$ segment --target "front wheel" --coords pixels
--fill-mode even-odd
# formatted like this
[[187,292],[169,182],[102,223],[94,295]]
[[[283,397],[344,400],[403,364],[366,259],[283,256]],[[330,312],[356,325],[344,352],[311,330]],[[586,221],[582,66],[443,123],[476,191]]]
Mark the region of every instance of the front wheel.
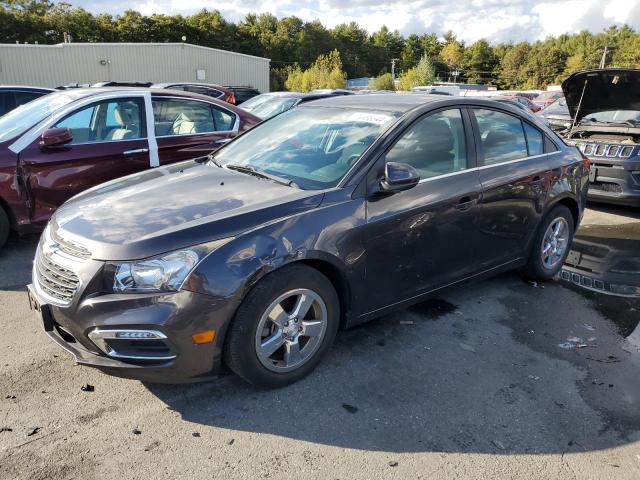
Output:
[[339,325],[340,309],[338,297],[330,281],[315,269],[302,265],[293,265],[272,273],[259,282],[244,299],[228,331],[225,349],[225,361],[232,371],[254,385],[265,388],[283,387],[304,377],[314,369],[333,343]]
[[575,228],[573,217],[569,209],[563,205],[557,205],[547,214],[539,227],[528,262],[524,269],[524,274],[529,280],[546,281],[552,279],[560,270],[569,252]]

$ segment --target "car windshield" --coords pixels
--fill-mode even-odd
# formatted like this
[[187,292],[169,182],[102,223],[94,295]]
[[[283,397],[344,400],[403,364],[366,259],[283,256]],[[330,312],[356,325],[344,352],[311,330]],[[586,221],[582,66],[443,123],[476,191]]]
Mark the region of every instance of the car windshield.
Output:
[[76,96],[65,91],[65,92],[54,93],[40,97],[11,111],[0,118],[0,142],[6,141],[22,134],[32,127],[39,123],[61,107],[75,100]]
[[294,97],[273,97],[265,102],[261,102],[257,105],[247,107],[242,105],[243,108],[253,114],[262,119],[267,119],[279,114],[292,108],[297,103],[299,99]]
[[640,111],[634,110],[609,110],[585,115],[582,121],[585,122],[593,121],[591,122],[616,123],[640,123]]
[[538,101],[542,100],[546,100],[558,98],[562,95],[561,94],[560,92],[555,92],[551,91],[553,92],[544,92],[537,96],[536,99]]
[[569,111],[565,100],[563,96],[548,106],[544,111],[545,114],[569,115]]
[[314,190],[334,187],[357,161],[367,148],[394,122],[398,115],[390,112],[321,107],[306,107],[293,109],[255,127],[216,153],[212,158],[212,163],[231,169],[240,167],[278,177],[294,183],[302,189]]
[[250,111],[252,109],[276,97],[271,94],[261,94],[250,99],[242,103],[242,106],[239,108]]

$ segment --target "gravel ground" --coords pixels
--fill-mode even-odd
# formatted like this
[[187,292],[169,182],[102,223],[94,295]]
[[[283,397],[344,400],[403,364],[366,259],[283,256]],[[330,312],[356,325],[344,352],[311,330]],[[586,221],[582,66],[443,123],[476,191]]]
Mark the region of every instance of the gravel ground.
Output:
[[[598,298],[556,283],[534,286],[513,274],[445,290],[432,300],[341,334],[327,359],[310,377],[286,389],[259,392],[229,374],[209,383],[173,386],[149,384],[110,377],[85,367],[74,366],[70,357],[47,339],[27,305],[24,289],[36,240],[14,240],[0,254],[0,468],[0,479],[87,479],[113,477],[139,479],[284,478],[352,479],[415,478],[640,479],[640,333],[629,334],[640,318],[639,302]],[[639,223],[638,214],[600,209],[587,212],[585,222]]]

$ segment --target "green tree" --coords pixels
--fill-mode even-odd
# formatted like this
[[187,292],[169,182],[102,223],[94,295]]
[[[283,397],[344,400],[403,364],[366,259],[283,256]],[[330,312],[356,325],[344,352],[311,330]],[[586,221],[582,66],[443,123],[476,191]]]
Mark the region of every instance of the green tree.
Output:
[[391,90],[391,91],[395,90],[395,85],[391,73],[386,73],[377,77],[369,82],[369,88],[377,90]]
[[493,79],[493,72],[496,62],[493,50],[486,40],[481,39],[471,45],[464,50],[462,62],[463,73],[468,82],[473,83],[492,83]]

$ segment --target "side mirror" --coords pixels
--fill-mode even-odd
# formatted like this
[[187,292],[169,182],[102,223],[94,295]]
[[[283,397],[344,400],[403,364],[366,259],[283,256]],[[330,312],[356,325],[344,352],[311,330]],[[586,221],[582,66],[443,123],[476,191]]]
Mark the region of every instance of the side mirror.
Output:
[[70,129],[66,128],[52,128],[45,130],[42,134],[40,142],[40,146],[45,148],[52,147],[60,146],[68,143],[73,140],[73,136]]
[[411,166],[405,163],[389,162],[385,166],[385,173],[384,177],[380,182],[380,190],[383,192],[393,193],[411,189],[419,183],[420,177],[419,173]]

